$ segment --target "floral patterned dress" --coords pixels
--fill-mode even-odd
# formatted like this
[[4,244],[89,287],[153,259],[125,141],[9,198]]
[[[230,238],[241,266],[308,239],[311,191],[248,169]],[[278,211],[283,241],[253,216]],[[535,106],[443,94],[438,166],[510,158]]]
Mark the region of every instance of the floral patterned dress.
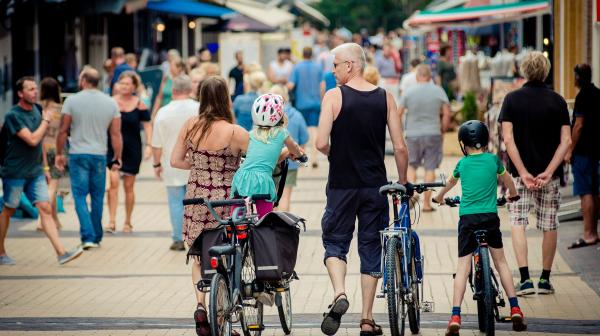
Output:
[[[197,150],[189,139],[186,143],[188,156],[191,161],[191,169],[185,198],[202,198],[210,200],[225,199],[229,197],[232,179],[240,164],[241,154],[235,155],[227,148],[217,151]],[[184,217],[183,236],[188,246],[191,246],[193,242],[205,228],[215,228],[218,224],[212,216],[205,205],[194,205],[185,207]],[[228,209],[225,207],[221,207],[214,210],[221,216],[228,214]]]

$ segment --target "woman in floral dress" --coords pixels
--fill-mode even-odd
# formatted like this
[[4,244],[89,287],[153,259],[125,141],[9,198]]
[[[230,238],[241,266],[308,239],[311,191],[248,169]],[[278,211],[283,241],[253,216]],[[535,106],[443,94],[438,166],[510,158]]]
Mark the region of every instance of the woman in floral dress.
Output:
[[[191,170],[186,193],[186,198],[222,199],[228,198],[230,192],[233,175],[239,167],[241,155],[245,152],[248,146],[249,138],[248,132],[240,126],[234,124],[231,109],[231,103],[227,84],[222,77],[212,76],[203,81],[200,88],[200,101],[202,101],[198,116],[188,120],[181,130],[171,158],[171,167]],[[211,215],[205,205],[195,205],[186,207],[184,215],[184,222],[183,233],[185,241],[189,247],[203,230],[216,227],[217,223]],[[210,335],[207,317],[204,292],[198,291],[196,285],[201,278],[199,261],[196,259],[192,266],[192,278],[198,304],[194,316],[196,323],[196,330],[198,335]],[[215,209],[219,215],[224,216],[227,208]]]

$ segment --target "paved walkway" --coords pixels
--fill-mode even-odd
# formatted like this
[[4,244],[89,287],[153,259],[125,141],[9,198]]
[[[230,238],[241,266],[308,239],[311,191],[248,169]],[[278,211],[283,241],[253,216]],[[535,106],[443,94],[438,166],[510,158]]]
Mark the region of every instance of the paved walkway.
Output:
[[[136,187],[137,200],[133,218],[134,234],[119,233],[106,236],[100,249],[86,251],[82,257],[64,266],[59,266],[49,243],[42,233],[35,232],[35,221],[13,221],[6,244],[10,255],[17,260],[17,266],[0,266],[0,335],[194,335],[192,315],[195,305],[189,267],[185,265],[185,253],[168,251],[170,243],[170,228],[164,187],[152,177],[150,164],[145,162]],[[594,248],[578,251],[566,251],[565,246],[580,230],[580,222],[566,223],[561,229],[560,253],[556,257],[552,275],[557,294],[550,296],[535,295],[519,300],[530,323],[530,335],[600,333],[600,310],[598,257],[599,251]],[[327,172],[325,158],[318,170],[307,168],[301,170],[298,187],[294,193],[292,211],[307,219],[307,231],[302,234],[297,269],[301,279],[293,284],[293,307],[295,319],[295,335],[320,335],[321,314],[333,298],[327,274],[322,262],[323,250],[320,238],[320,223],[325,201],[324,190]],[[425,299],[435,303],[435,312],[423,315],[423,335],[443,335],[451,304],[452,280],[457,254],[456,227],[458,210],[445,207],[433,213],[422,214],[416,227],[422,238],[426,269]],[[354,243],[349,257],[348,292],[351,308],[338,335],[356,335],[360,309],[358,258]],[[68,214],[60,214],[64,227],[60,235],[68,248],[79,243],[78,226],[72,203],[68,201],[66,206]],[[535,229],[528,232],[532,275],[537,277],[541,271],[541,236]],[[475,334],[476,308],[468,293],[463,308],[466,329],[462,335]],[[512,268],[516,270],[505,209],[501,209],[507,257]],[[266,309],[267,330],[264,335],[284,335],[277,326],[276,310]],[[377,321],[386,326],[386,305],[384,299],[376,299],[375,310]],[[458,158],[446,157],[440,172],[450,173]],[[508,324],[498,325],[499,335],[512,335]],[[119,209],[117,225],[122,230],[123,205]],[[387,157],[389,175],[394,171],[392,157]],[[564,230],[568,239],[562,239]]]

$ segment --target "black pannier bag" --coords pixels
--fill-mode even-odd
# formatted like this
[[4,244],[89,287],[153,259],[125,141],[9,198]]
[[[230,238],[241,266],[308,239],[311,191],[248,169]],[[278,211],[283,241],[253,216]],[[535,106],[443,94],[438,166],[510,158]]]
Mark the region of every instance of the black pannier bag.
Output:
[[254,263],[256,270],[256,276],[257,280],[268,281],[277,281],[290,278],[293,274],[296,262],[299,243],[300,225],[304,225],[304,219],[287,212],[271,212],[264,216],[251,231],[250,239],[254,253]]
[[187,254],[186,265],[189,261],[190,257],[199,257],[201,264],[201,274],[203,282],[210,282],[213,275],[217,272],[210,266],[210,258],[208,251],[211,247],[227,244],[224,228],[216,228],[214,229],[205,229],[194,241]]

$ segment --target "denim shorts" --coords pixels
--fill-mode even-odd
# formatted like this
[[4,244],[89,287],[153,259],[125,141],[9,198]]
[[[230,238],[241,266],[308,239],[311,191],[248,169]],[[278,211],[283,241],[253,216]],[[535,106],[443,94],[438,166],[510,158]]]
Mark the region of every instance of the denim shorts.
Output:
[[44,174],[36,177],[27,179],[17,179],[3,178],[3,193],[4,205],[8,208],[15,209],[19,206],[22,193],[24,192],[26,196],[32,204],[39,202],[49,202],[48,186]]
[[364,274],[379,277],[381,273],[381,244],[380,231],[389,225],[389,209],[387,197],[379,195],[378,188],[334,189],[327,188],[327,202],[324,215],[322,219],[322,238],[325,251],[324,260],[334,257],[346,262],[357,219],[358,219],[358,252],[360,259],[360,273]]
[[587,195],[599,195],[599,164],[598,160],[587,156],[575,154],[572,158],[572,172],[574,177],[573,190],[574,195],[580,196]]

